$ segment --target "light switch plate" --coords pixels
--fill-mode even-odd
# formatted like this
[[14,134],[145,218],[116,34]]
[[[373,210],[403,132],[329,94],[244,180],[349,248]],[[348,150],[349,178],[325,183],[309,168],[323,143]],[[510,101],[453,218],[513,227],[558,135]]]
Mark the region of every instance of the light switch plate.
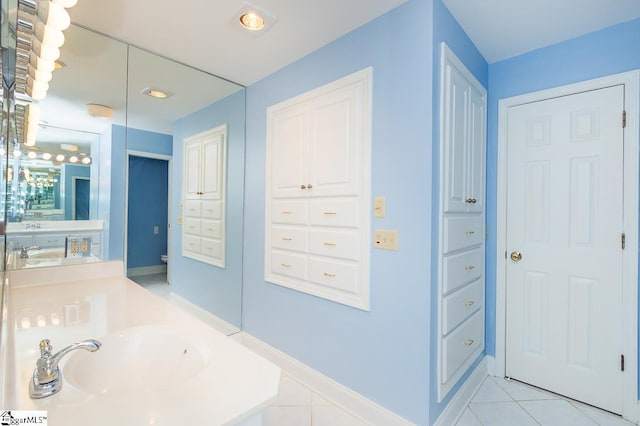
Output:
[[374,217],[379,218],[383,218],[385,217],[386,209],[386,201],[385,197],[375,197],[374,200]]
[[388,230],[378,229],[374,231],[374,248],[389,250],[398,251],[398,230]]

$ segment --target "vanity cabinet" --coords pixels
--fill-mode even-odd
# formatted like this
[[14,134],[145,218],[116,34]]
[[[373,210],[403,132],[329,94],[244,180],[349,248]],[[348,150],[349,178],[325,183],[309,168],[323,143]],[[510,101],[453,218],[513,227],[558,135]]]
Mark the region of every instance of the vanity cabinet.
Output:
[[265,261],[265,280],[269,282],[363,309],[369,309],[369,244],[370,164],[370,95],[371,69],[367,69],[268,108],[267,115],[267,165],[266,188]]
[[485,204],[484,199],[485,177],[486,118],[486,91],[443,42],[442,47],[441,126],[440,149],[441,196],[439,213],[440,233],[439,239],[438,356],[438,401],[442,401],[484,349],[485,251]]
[[58,231],[49,232],[41,230],[36,232],[15,233],[7,234],[7,244],[12,244],[12,251],[18,251],[23,247],[27,247],[36,246],[45,249],[57,248],[64,249],[67,237],[87,237],[91,238],[91,254],[99,259],[102,255],[102,231],[82,231],[82,230],[66,232],[62,233]]
[[196,135],[185,139],[184,144],[184,189],[182,239],[182,255],[191,258],[213,265],[221,267],[225,267],[225,205],[226,125]]

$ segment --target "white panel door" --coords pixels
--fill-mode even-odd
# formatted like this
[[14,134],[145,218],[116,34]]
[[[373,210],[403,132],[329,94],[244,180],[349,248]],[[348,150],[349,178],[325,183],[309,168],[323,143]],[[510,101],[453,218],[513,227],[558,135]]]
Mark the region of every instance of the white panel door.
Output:
[[506,348],[506,375],[616,413],[622,411],[622,378],[621,365],[622,343],[622,252],[621,241],[623,213],[623,141],[622,112],[624,108],[623,85],[511,107],[508,112],[507,251],[506,291],[507,295]]
[[224,144],[225,133],[210,136],[208,140],[202,141],[202,157],[201,170],[203,182],[202,183],[202,199],[209,200],[219,200],[223,198],[223,191],[224,169],[223,163],[225,155],[224,150],[225,142]]
[[307,107],[293,107],[282,111],[270,112],[268,121],[271,144],[271,150],[266,153],[270,162],[271,178],[271,193],[274,198],[287,197],[306,197],[306,187],[308,183],[307,172],[308,155],[307,151],[308,129]]
[[185,180],[185,199],[199,199],[201,190],[200,162],[201,160],[201,145],[199,141],[186,143],[185,148],[185,168],[184,172]]

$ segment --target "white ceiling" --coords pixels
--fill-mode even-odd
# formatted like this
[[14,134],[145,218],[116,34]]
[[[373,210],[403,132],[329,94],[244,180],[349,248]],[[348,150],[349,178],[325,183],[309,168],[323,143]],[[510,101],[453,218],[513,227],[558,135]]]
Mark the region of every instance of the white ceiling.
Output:
[[562,41],[566,40],[616,24],[640,17],[640,0],[484,0],[480,1],[458,0],[442,0],[467,33],[486,60],[492,63]]
[[246,2],[239,0],[183,0],[179,2],[152,0],[112,0],[108,1],[88,0],[79,0],[76,6],[69,10],[73,22],[161,55],[244,85],[249,85],[261,79],[403,3],[406,0],[325,0],[320,1],[298,0],[252,0],[253,4],[277,18],[275,24],[266,32],[255,34],[242,29],[236,22],[237,15]]

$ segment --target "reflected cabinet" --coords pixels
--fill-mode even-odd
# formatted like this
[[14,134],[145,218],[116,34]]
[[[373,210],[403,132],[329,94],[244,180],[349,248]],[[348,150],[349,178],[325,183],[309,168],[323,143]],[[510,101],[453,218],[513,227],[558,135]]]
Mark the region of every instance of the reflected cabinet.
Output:
[[183,256],[198,260],[216,266],[225,267],[225,191],[226,125],[210,130],[185,139],[184,144],[184,193],[183,240],[182,251]]
[[440,150],[441,192],[439,219],[440,223],[438,317],[439,326],[438,345],[438,401],[442,400],[475,361],[484,349],[484,302],[485,276],[484,271],[485,249],[485,212],[484,205],[486,126],[486,91],[447,46],[442,43],[441,126]]
[[271,107],[267,110],[267,149],[265,255],[265,279],[270,282],[362,309],[369,308],[368,253],[369,220],[368,216],[370,176],[370,91],[371,69],[366,69]]

